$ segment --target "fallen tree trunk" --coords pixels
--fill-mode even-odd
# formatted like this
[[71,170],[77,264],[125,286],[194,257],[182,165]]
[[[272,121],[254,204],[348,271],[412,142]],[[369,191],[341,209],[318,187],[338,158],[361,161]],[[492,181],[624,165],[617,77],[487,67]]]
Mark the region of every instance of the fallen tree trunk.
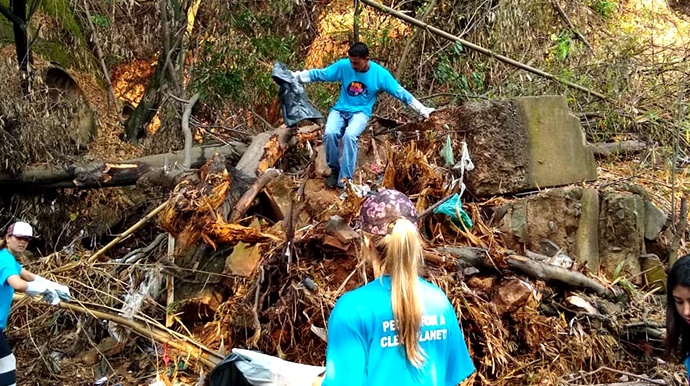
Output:
[[[10,186],[14,189],[43,189],[74,188],[85,189],[132,185],[136,184],[141,177],[158,172],[173,178],[175,175],[169,175],[170,167],[176,164],[182,165],[185,156],[181,150],[176,152],[153,155],[125,161],[113,161],[95,162],[84,166],[70,165],[61,168],[53,166],[42,166],[28,167],[18,174],[0,173],[0,186]],[[238,159],[248,147],[240,142],[233,142],[227,145],[193,147],[191,151],[191,168],[197,168],[201,166],[216,153],[226,156],[230,159]]]
[[[508,267],[535,279],[559,282],[577,288],[590,290],[602,296],[609,298],[615,298],[613,291],[607,288],[602,284],[586,276],[579,272],[568,270],[564,268],[532,260],[524,256],[510,255],[504,259]],[[437,249],[439,252],[448,253],[458,258],[462,265],[469,265],[481,270],[498,271],[502,270],[485,257],[488,256],[488,251],[481,248],[451,247],[442,247]]]

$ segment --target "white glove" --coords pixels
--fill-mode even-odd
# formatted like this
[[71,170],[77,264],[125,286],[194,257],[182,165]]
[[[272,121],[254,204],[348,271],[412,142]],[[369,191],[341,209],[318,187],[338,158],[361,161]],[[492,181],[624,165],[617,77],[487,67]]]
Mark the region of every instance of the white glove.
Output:
[[42,296],[42,300],[47,303],[52,305],[56,305],[60,304],[61,298],[56,291],[52,289],[48,289]]
[[39,282],[35,281],[27,282],[27,288],[25,292],[28,295],[33,297],[36,296],[41,296],[42,300],[52,305],[56,305],[60,303],[60,297],[55,290],[51,289],[44,283]]
[[425,119],[429,118],[430,114],[437,110],[433,108],[427,107],[423,105],[420,101],[415,98],[413,98],[412,102],[408,105]]
[[28,296],[37,296],[45,294],[45,293],[50,291],[48,287],[45,283],[43,283],[39,282],[35,280],[33,281],[28,281],[27,284],[27,288],[25,292]]
[[49,290],[53,290],[56,293],[60,300],[68,302],[71,301],[71,294],[69,288],[66,286],[44,278],[38,275],[35,275],[35,280],[33,281],[46,285]]
[[297,79],[300,83],[310,83],[311,81],[308,70],[305,70],[301,71],[291,71],[292,76]]

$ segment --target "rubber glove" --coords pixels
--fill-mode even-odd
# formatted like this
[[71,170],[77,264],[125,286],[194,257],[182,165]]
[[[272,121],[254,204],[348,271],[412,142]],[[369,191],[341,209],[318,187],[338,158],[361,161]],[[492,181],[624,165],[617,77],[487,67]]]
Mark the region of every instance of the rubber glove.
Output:
[[304,70],[302,71],[291,71],[292,76],[297,79],[300,83],[307,83],[311,82],[311,79],[309,75],[309,71],[308,70]]
[[39,275],[35,275],[35,282],[41,283],[46,285],[50,289],[55,291],[58,296],[60,300],[67,302],[71,301],[71,293],[68,287],[47,279]]
[[429,107],[427,107],[420,102],[420,101],[415,98],[413,98],[412,102],[408,105],[425,119],[429,118],[430,114],[437,110],[436,109]]

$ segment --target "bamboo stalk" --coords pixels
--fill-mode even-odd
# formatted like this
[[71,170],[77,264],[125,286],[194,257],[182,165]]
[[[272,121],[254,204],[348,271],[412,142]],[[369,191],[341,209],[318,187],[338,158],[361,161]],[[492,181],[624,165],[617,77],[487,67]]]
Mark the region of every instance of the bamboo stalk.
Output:
[[130,235],[150,220],[165,208],[168,203],[167,199],[166,201],[150,212],[146,216],[140,220],[135,224],[98,251],[91,256],[89,258],[86,262],[90,264],[94,262],[101,256],[115,245]]
[[[165,327],[171,327],[173,323],[174,317],[174,313],[172,310],[172,306],[174,302],[174,276],[169,273],[166,277],[167,302],[166,319]],[[168,247],[167,251],[168,259],[174,264],[174,260],[175,238],[171,234],[168,234]]]
[[113,322],[128,328],[138,335],[158,341],[160,343],[166,343],[178,350],[191,354],[199,359],[201,363],[212,368],[216,366],[224,358],[219,354],[194,343],[180,342],[173,338],[171,334],[154,327],[147,325],[116,315],[92,309],[72,303],[61,302],[58,306],[64,309],[89,315],[96,318]]
[[687,197],[682,197],[681,202],[680,215],[678,227],[676,228],[669,254],[669,267],[672,267],[676,261],[678,257],[678,252],[680,241],[684,235],[687,223],[688,209]]
[[554,75],[502,55],[498,54],[493,51],[470,42],[428,24],[377,2],[374,0],[361,0],[363,3],[418,27],[425,29],[430,32],[449,40],[461,43],[465,47],[494,58],[502,62],[509,64],[545,78],[558,82],[564,85],[587,93],[597,97],[603,100],[609,100],[609,98],[603,94],[589,89],[583,86],[560,78]]

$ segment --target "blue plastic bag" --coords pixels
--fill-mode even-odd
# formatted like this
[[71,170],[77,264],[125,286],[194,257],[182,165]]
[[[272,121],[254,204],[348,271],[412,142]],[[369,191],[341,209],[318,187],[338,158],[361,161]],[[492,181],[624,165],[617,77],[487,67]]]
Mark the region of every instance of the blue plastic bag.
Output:
[[462,203],[459,195],[457,193],[433,210],[434,214],[440,213],[450,217],[454,224],[459,227],[463,227],[464,229],[469,230],[472,228],[473,224],[471,219],[467,212],[462,209]]

